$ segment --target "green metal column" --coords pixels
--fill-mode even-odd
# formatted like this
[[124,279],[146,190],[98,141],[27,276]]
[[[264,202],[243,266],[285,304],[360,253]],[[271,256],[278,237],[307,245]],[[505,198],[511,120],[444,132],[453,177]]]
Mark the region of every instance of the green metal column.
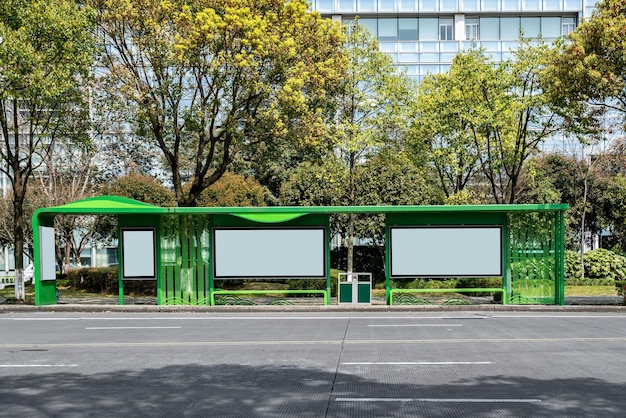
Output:
[[564,212],[563,210],[555,212],[555,292],[555,304],[562,306],[565,306],[564,283],[564,255],[565,251],[564,240]]

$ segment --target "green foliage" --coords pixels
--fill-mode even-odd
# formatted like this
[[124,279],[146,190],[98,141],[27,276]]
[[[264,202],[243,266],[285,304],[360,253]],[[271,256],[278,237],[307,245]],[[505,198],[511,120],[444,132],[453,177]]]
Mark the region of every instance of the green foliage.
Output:
[[[354,272],[365,272],[372,273],[372,279],[374,285],[385,281],[384,260],[384,249],[376,246],[354,246]],[[347,248],[340,247],[331,251],[331,266],[335,267],[342,271],[346,271],[347,263]]]
[[[202,191],[217,181],[230,166],[239,152],[254,155],[250,150],[262,143],[296,139],[301,143],[317,143],[324,135],[327,119],[332,116],[329,95],[345,77],[346,59],[341,50],[345,39],[339,24],[310,11],[305,0],[280,1],[270,0],[194,0],[190,1],[172,0],[91,0],[98,11],[98,22],[107,47],[102,62],[107,68],[107,83],[111,97],[129,105],[139,132],[158,146],[171,175],[178,206],[195,206]],[[190,179],[188,188],[182,187]]]
[[582,270],[581,263],[580,254],[574,251],[566,250],[564,258],[564,276],[566,280],[573,279],[582,278]]
[[626,280],[617,281],[616,279],[615,284],[615,285],[618,295],[620,296],[624,296],[625,298],[624,304],[626,304]]
[[604,249],[597,249],[584,254],[585,276],[591,278],[621,280],[626,279],[626,257],[616,254],[611,251]]
[[[117,295],[119,292],[118,267],[99,267],[97,268],[84,268],[71,270],[67,273],[67,277],[64,284],[71,286],[74,290],[92,293],[97,293],[109,295]],[[124,281],[124,294],[136,296],[156,296],[156,281],[146,281],[137,280],[133,281]],[[58,281],[57,285],[61,285]]]
[[169,207],[176,206],[176,202],[171,191],[164,186],[157,180],[151,177],[133,173],[116,179],[103,185],[100,190],[101,195],[112,195],[130,198],[153,205],[163,207]]
[[447,198],[464,190],[470,185],[484,184],[488,187],[473,187],[490,203],[515,203],[519,202],[525,173],[525,164],[529,157],[538,150],[538,145],[563,127],[558,118],[553,117],[548,96],[543,94],[539,81],[539,72],[552,52],[544,43],[534,46],[522,39],[515,53],[515,59],[496,65],[479,49],[463,51],[456,55],[448,73],[434,75],[425,79],[420,86],[418,99],[415,106],[415,121],[410,130],[410,142],[413,154],[421,154],[425,151],[439,178],[441,187]]
[[118,271],[116,267],[108,267],[106,268],[85,268],[70,270],[67,274],[67,279],[74,289],[93,293],[110,294],[116,294],[119,292],[118,279]]
[[258,181],[253,178],[230,172],[226,172],[222,177],[202,192],[197,202],[199,206],[213,207],[218,206],[240,207],[245,206],[266,206],[268,194],[267,190],[260,185]]
[[562,105],[583,105],[587,103],[595,104],[604,101],[611,109],[626,113],[626,43],[626,3],[622,0],[605,0],[597,3],[597,10],[591,19],[582,22],[569,37],[569,42],[564,43],[559,54],[555,55],[546,72],[550,80],[550,90],[556,101]]

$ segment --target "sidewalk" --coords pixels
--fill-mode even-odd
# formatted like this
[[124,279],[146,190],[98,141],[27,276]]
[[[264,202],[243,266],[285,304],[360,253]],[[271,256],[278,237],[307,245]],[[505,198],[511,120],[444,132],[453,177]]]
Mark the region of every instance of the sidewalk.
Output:
[[268,305],[269,298],[256,298],[257,304],[207,306],[187,305],[156,305],[156,298],[145,297],[141,298],[125,297],[125,305],[119,305],[117,298],[61,298],[58,305],[36,306],[29,304],[7,304],[0,297],[0,313],[23,312],[127,312],[131,313],[152,312],[198,312],[202,313],[235,312],[378,312],[429,312],[474,311],[581,312],[615,312],[626,313],[626,308],[623,297],[610,297],[565,297],[566,306],[544,305],[504,305],[492,303],[486,298],[475,298],[475,304],[442,305],[433,304],[419,305],[399,305],[389,306],[385,304],[384,298],[372,298],[372,304],[337,304],[336,298],[331,298],[331,304],[327,306],[323,305],[320,300],[299,298],[291,304],[279,305]]

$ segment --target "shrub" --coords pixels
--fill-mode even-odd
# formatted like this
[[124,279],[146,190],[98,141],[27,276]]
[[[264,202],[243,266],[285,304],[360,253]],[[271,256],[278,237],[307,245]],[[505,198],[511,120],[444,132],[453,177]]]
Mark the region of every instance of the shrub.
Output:
[[[71,285],[73,289],[91,293],[110,294],[119,294],[118,267],[101,267],[91,268],[85,268],[75,269],[68,272],[66,284]],[[156,296],[156,281],[150,281],[134,280],[134,281],[124,281],[124,294],[129,295],[141,295]]]
[[564,262],[565,266],[564,271],[564,276],[567,280],[567,278],[581,278],[582,274],[582,270],[580,260],[580,254],[574,251],[567,250],[565,251]]
[[614,253],[614,252],[604,249],[595,249],[584,254],[585,274],[586,277],[599,279],[607,278],[615,280],[622,280],[626,279],[626,257]]

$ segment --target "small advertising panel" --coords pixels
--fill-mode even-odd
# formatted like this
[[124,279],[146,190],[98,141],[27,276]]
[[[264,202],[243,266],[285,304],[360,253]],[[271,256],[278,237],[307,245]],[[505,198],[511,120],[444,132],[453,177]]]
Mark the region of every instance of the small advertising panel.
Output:
[[155,228],[122,228],[121,232],[122,238],[122,259],[123,273],[122,278],[125,280],[156,280],[155,250],[156,246]]
[[49,281],[56,280],[56,272],[55,265],[56,267],[55,254],[55,233],[53,227],[40,226],[39,229],[40,251],[40,279],[43,281]]
[[214,277],[218,279],[283,277],[288,278],[326,278],[325,256],[326,240],[325,228],[214,228]]
[[390,227],[391,277],[502,277],[502,226],[481,226],[417,227]]

